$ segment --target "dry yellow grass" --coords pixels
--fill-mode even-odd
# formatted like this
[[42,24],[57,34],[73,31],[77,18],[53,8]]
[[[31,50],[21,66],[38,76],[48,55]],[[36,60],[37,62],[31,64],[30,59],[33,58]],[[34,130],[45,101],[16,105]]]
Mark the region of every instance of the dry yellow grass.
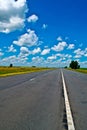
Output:
[[0,77],[5,76],[13,75],[20,74],[29,73],[33,72],[42,71],[52,69],[54,68],[48,68],[34,67],[0,67]]

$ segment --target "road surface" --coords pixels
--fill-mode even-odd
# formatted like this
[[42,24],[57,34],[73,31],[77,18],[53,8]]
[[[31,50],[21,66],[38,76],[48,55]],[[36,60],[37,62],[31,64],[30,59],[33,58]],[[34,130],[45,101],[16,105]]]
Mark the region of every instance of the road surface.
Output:
[[64,75],[67,87],[69,97],[71,105],[73,116],[75,124],[75,126],[76,130],[86,130],[87,128],[87,74],[83,74],[81,73],[75,72],[64,70]]
[[[63,86],[62,78],[61,74],[61,70],[50,70],[52,71],[47,71],[28,74],[19,75],[7,77],[5,78],[0,78],[0,130],[67,130],[67,125],[65,109],[64,101]],[[67,70],[62,70],[63,72],[67,90],[68,92],[69,99],[72,112],[73,118],[75,125],[75,129],[78,130],[86,130],[87,128],[87,99],[87,75]]]

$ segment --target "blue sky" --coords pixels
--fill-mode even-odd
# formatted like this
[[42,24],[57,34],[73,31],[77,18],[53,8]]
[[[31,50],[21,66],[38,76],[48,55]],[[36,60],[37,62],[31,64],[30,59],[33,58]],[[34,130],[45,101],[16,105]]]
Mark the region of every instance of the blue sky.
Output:
[[18,1],[12,0],[4,0],[6,1],[0,0],[0,65],[8,65],[11,63],[15,66],[41,66],[58,67],[69,66],[70,62],[73,60],[77,60],[81,66],[82,67],[87,67],[87,1],[85,0],[66,0],[68,1],[62,0],[16,0]]

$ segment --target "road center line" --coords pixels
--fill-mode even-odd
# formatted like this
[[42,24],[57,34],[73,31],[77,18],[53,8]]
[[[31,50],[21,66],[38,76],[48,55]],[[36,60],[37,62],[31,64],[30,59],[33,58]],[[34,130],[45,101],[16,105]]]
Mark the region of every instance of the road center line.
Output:
[[71,110],[68,96],[65,82],[63,72],[61,70],[63,84],[64,94],[65,102],[65,106],[66,110],[67,120],[68,130],[75,130],[74,122],[73,119]]

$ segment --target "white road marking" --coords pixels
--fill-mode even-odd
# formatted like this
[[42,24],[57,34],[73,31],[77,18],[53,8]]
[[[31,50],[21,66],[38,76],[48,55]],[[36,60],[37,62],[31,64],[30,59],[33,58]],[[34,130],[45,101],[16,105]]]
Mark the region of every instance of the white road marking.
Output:
[[70,106],[69,100],[68,96],[65,82],[63,72],[61,70],[63,84],[64,94],[65,102],[66,112],[67,118],[68,130],[75,130],[74,122],[73,119]]
[[32,79],[29,80],[31,81],[36,80],[34,79],[36,78],[32,78]]

